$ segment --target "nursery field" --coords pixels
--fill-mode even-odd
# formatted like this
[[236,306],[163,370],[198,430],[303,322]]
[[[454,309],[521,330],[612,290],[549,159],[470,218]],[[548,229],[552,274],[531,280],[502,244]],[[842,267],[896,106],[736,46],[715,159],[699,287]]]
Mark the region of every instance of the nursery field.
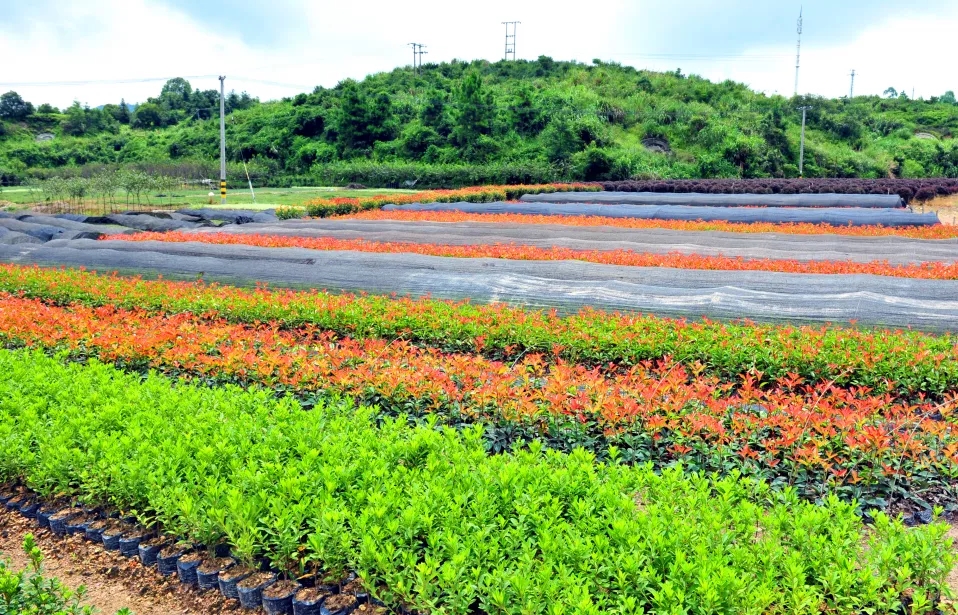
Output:
[[[261,211],[197,209],[114,216],[17,215],[0,219],[0,343],[0,502],[34,525],[40,541],[80,541],[130,557],[121,572],[182,586],[181,594],[212,613],[233,601],[272,613],[534,614],[665,613],[956,613],[954,524],[958,523],[958,231],[909,208],[902,194],[779,192],[760,203],[707,191],[676,204],[596,185],[491,187],[374,197],[318,199],[302,210]],[[848,223],[775,221],[822,211]],[[672,207],[714,210],[717,220],[683,219]],[[560,215],[539,205],[598,213]]]

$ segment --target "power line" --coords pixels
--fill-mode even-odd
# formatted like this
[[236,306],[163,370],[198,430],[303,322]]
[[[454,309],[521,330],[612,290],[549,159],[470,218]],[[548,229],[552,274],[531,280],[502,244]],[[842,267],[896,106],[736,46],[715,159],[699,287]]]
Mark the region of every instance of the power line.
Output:
[[[501,22],[505,25],[505,48],[504,61],[508,61],[511,53],[512,56],[512,60],[516,61],[516,33],[517,25],[522,22],[516,21]],[[510,35],[510,25],[512,33]]]
[[850,74],[851,78],[850,92],[849,96],[849,100],[850,99],[854,98],[854,82],[856,74],[855,68],[854,70],[853,68]]
[[47,82],[29,82],[7,83],[0,83],[0,87],[32,87],[65,86],[102,85],[154,82],[165,81],[176,78],[191,79],[214,78],[218,75],[193,75],[189,76],[165,77],[141,78],[135,78],[108,80],[59,81]]

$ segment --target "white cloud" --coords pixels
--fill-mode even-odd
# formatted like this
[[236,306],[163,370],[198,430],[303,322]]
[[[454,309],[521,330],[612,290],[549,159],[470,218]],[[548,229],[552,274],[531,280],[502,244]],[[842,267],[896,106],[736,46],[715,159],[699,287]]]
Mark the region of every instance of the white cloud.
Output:
[[[418,3],[372,2],[302,2],[297,32],[309,32],[265,49],[246,44],[238,33],[218,30],[216,23],[202,23],[155,0],[100,0],[93,2],[55,1],[44,19],[0,24],[0,58],[4,58],[3,83],[90,81],[200,75],[212,77],[190,80],[194,87],[217,89],[216,74],[227,74],[227,89],[245,90],[264,99],[286,96],[320,85],[331,86],[345,77],[357,77],[411,63],[410,41],[427,44],[426,62],[473,58],[500,59],[503,51],[503,20],[519,20],[517,47],[519,57],[533,59],[541,54],[587,62],[596,57],[649,68],[672,70],[677,67],[714,79],[732,78],[764,91],[791,94],[794,71],[794,41],[785,33],[781,45],[750,49],[736,58],[716,62],[682,56],[683,49],[644,49],[634,0],[595,0],[586,6],[543,0],[488,0],[481,3],[454,3],[447,0],[422,0]],[[865,29],[855,40],[825,48],[810,45],[803,48],[800,90],[831,96],[847,94],[849,70],[857,69],[856,92],[880,93],[890,85],[928,96],[958,88],[958,77],[950,61],[953,32],[958,31],[958,5],[951,12],[928,19],[902,17]],[[13,87],[29,101],[66,106],[75,99],[93,105],[125,99],[135,103],[157,94],[162,82]],[[630,53],[675,54],[665,59]],[[290,86],[258,84],[243,78],[285,84]]]

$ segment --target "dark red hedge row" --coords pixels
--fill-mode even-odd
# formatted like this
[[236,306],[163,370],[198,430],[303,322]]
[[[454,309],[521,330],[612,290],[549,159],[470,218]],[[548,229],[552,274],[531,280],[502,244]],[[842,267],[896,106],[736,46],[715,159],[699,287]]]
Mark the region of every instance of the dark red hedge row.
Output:
[[907,203],[913,200],[926,201],[940,195],[958,194],[958,179],[939,178],[933,179],[813,179],[702,179],[680,180],[636,180],[601,182],[604,191],[699,193],[726,194],[805,194],[828,193],[851,194],[899,194]]

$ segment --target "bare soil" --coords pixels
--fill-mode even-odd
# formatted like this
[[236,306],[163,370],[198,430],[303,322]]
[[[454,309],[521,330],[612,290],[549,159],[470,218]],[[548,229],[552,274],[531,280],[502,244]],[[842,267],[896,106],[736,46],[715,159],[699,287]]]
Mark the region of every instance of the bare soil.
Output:
[[940,197],[930,200],[923,205],[916,202],[911,203],[912,208],[917,212],[921,213],[932,212],[937,212],[942,224],[949,225],[958,225],[958,195],[950,195],[948,196]]
[[137,615],[216,615],[241,611],[239,603],[225,599],[218,592],[201,592],[179,583],[177,576],[163,577],[155,569],[142,566],[137,558],[127,558],[89,542],[79,536],[64,538],[54,537],[49,530],[39,528],[37,524],[5,509],[0,509],[0,553],[18,569],[26,567],[28,562],[21,546],[25,533],[32,533],[44,555],[43,574],[57,578],[71,589],[86,586],[86,595],[82,603],[96,607],[99,614],[111,615],[122,608],[129,608]]

